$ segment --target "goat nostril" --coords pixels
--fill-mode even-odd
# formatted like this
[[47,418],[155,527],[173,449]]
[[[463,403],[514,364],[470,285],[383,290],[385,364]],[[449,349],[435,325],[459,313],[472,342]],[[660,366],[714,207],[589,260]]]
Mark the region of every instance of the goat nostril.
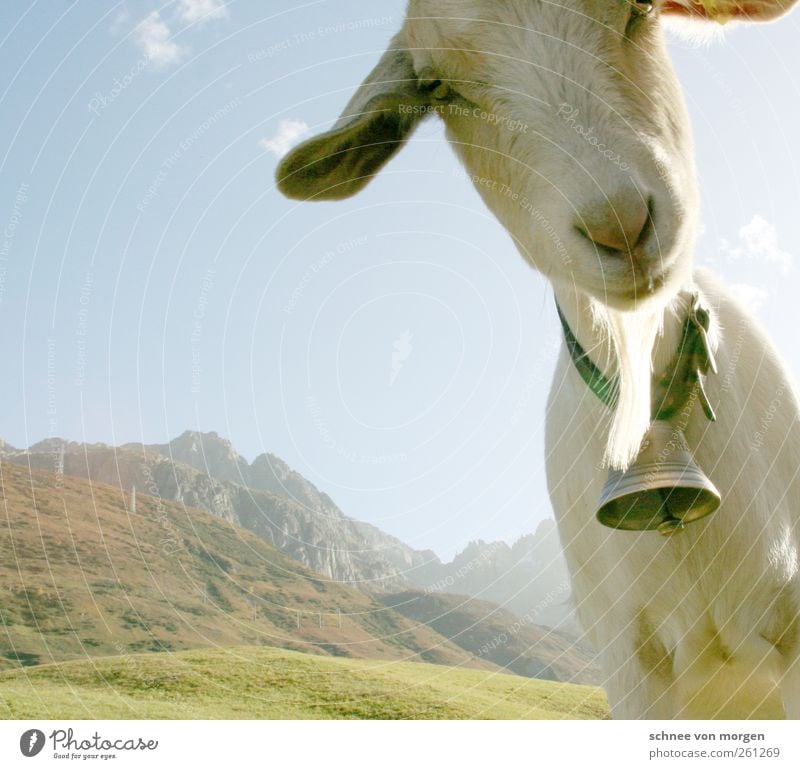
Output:
[[592,215],[586,216],[577,228],[582,234],[596,245],[610,251],[626,254],[632,251],[645,240],[652,225],[654,202],[651,196],[645,201],[638,196],[637,200],[608,200],[605,206],[592,208]]

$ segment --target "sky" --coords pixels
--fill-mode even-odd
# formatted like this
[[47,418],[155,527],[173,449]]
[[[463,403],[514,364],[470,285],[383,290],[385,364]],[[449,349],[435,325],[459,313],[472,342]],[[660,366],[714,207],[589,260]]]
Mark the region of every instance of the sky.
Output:
[[[543,426],[547,391],[560,339],[548,284],[527,266],[467,182],[436,121],[425,122],[411,142],[360,196],[340,203],[299,204],[280,197],[272,181],[277,161],[298,139],[330,125],[401,23],[404,1],[318,0],[313,2],[189,0],[168,3],[83,1],[0,4],[0,361],[0,437],[20,448],[54,435],[91,443],[164,442],[188,429],[219,432],[250,460],[264,451],[275,453],[330,495],[347,514],[374,524],[412,545],[450,557],[472,539],[513,541],[551,514],[544,481]],[[758,314],[795,375],[800,369],[797,317],[800,192],[800,153],[796,147],[800,109],[800,11],[776,24],[728,29],[723,39],[700,46],[676,38],[669,44],[693,120],[703,203],[696,261],[717,271]]]

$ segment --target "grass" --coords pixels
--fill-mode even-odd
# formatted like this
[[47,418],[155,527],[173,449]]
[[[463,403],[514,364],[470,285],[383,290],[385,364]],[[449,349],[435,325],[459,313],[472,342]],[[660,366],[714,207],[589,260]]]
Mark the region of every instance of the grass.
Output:
[[0,717],[11,719],[480,719],[605,719],[608,709],[602,691],[594,687],[555,683],[500,673],[417,663],[325,657],[273,648],[231,647],[167,653],[129,654],[26,668],[0,673]]

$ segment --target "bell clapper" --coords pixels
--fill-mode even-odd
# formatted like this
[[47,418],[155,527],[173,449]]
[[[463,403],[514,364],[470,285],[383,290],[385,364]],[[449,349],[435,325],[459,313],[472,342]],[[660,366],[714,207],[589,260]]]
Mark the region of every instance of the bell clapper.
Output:
[[685,530],[685,524],[681,520],[670,516],[670,517],[664,519],[657,527],[658,532],[663,536],[672,536]]

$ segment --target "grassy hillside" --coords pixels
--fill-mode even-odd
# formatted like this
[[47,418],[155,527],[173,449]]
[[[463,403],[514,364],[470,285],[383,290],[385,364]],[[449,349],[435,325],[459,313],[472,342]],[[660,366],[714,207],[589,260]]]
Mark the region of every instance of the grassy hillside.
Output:
[[578,683],[599,684],[603,677],[593,652],[568,635],[527,621],[492,603],[457,595],[416,591],[408,591],[383,597],[382,602],[412,620],[426,624],[438,633],[477,657],[494,663],[509,672],[548,680]]
[[294,561],[253,534],[225,520],[178,504],[139,494],[135,512],[127,511],[119,489],[0,461],[0,669],[89,657],[222,646],[269,645],[336,656],[423,661],[496,670],[492,663],[478,659],[449,642],[424,625],[409,620],[358,591],[329,580]]
[[364,718],[399,719],[603,719],[608,711],[601,691],[593,687],[554,683],[505,674],[414,663],[333,658],[274,649],[241,647],[162,654],[139,654],[26,668],[0,674],[0,717],[20,719],[88,719],[99,718],[146,719],[241,719],[310,718],[341,719]]

